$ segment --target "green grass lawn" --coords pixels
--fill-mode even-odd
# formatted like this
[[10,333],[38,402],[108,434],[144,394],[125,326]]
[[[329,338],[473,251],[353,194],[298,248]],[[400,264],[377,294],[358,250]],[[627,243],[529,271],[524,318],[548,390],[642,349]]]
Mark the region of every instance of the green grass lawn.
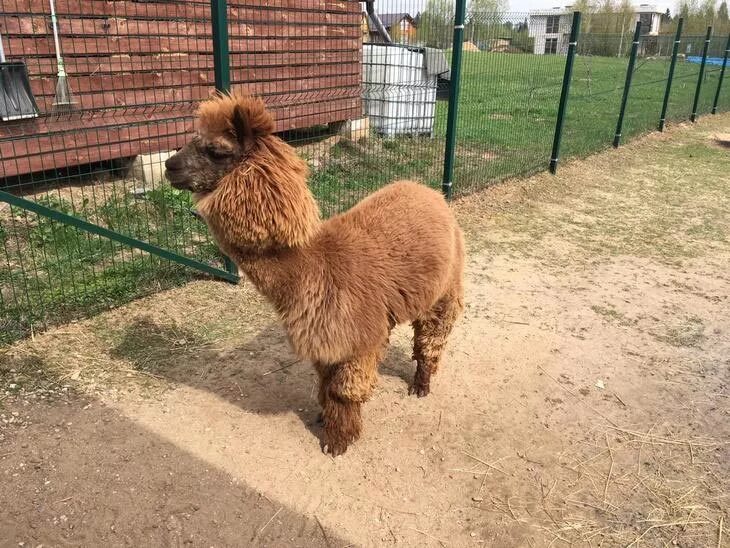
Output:
[[[530,174],[548,167],[566,57],[499,53],[465,52],[460,93],[454,188],[456,194],[472,191],[508,177]],[[441,182],[448,103],[438,101],[434,138],[398,138],[387,140],[372,138],[356,146],[337,145],[327,165],[315,170],[311,185],[322,201],[325,212],[332,213],[352,204],[369,192],[396,178],[410,176],[437,188]],[[610,146],[613,140],[629,59],[578,55],[576,59],[560,158],[582,157]],[[638,59],[623,129],[623,142],[657,128],[669,67],[668,59]],[[700,65],[680,61],[677,65],[668,114],[669,122],[689,119]],[[701,96],[699,113],[709,113],[718,81],[720,67],[708,65]],[[730,83],[723,90],[721,108],[730,109]]]

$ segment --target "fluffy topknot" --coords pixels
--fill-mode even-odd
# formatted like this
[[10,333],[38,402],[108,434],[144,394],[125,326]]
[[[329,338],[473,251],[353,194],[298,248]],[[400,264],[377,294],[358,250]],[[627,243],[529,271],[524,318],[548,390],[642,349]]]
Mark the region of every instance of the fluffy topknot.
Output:
[[273,118],[266,108],[264,102],[259,98],[243,93],[231,92],[233,93],[218,93],[200,104],[197,113],[200,132],[212,138],[228,134],[235,134],[234,119],[234,114],[237,108],[247,124],[247,129],[253,137],[269,135],[275,131],[275,123]]

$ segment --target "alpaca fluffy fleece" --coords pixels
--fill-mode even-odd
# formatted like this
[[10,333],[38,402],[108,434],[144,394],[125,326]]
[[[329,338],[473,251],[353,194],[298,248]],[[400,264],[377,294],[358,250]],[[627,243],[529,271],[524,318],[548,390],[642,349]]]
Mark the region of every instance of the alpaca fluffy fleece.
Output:
[[[418,365],[411,391],[422,397],[429,392],[430,375],[437,369],[444,344],[462,308],[464,252],[463,235],[442,195],[415,182],[397,181],[379,190],[343,214],[321,222],[318,207],[307,185],[308,168],[291,147],[273,134],[274,122],[260,100],[245,96],[219,96],[204,103],[199,110],[199,134],[208,140],[238,140],[242,149],[241,160],[211,190],[196,195],[198,210],[206,221],[216,241],[278,311],[297,356],[312,361],[320,377],[320,402],[323,408],[324,449],[335,455],[345,452],[348,444],[359,437],[361,429],[360,404],[368,399],[376,382],[378,364],[387,346],[390,331],[396,324],[411,322],[414,328],[414,358]],[[245,130],[236,130],[236,117],[245,119]]]

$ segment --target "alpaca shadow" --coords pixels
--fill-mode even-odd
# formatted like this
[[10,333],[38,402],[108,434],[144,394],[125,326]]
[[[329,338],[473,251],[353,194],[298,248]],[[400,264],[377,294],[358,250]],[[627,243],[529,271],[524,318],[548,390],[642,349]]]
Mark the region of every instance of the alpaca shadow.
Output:
[[[297,360],[290,347],[284,330],[276,323],[268,324],[254,336],[236,347],[218,346],[194,330],[183,327],[160,324],[144,317],[125,327],[117,344],[110,351],[111,355],[129,361],[136,370],[176,383],[207,391],[249,412],[260,414],[280,414],[294,412],[312,433],[320,438],[320,427],[317,422],[319,407],[317,398],[318,378],[311,364]],[[397,345],[391,347],[380,369],[381,375],[394,377],[403,381],[408,385],[412,380],[415,368],[404,348]]]

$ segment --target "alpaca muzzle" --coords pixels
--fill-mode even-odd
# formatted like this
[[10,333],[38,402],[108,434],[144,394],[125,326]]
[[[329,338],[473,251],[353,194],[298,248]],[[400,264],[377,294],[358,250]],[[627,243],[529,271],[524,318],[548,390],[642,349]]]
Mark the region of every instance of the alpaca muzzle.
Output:
[[181,190],[191,190],[189,183],[181,172],[168,169],[165,172],[165,176],[166,178],[174,188]]
[[166,178],[174,188],[181,190],[186,190],[192,192],[196,189],[193,188],[193,182],[190,176],[182,169],[168,168],[165,171],[165,176]]
[[185,190],[190,190],[189,178],[186,175],[184,171],[184,163],[179,153],[172,156],[165,161],[165,176],[166,178],[174,188]]

